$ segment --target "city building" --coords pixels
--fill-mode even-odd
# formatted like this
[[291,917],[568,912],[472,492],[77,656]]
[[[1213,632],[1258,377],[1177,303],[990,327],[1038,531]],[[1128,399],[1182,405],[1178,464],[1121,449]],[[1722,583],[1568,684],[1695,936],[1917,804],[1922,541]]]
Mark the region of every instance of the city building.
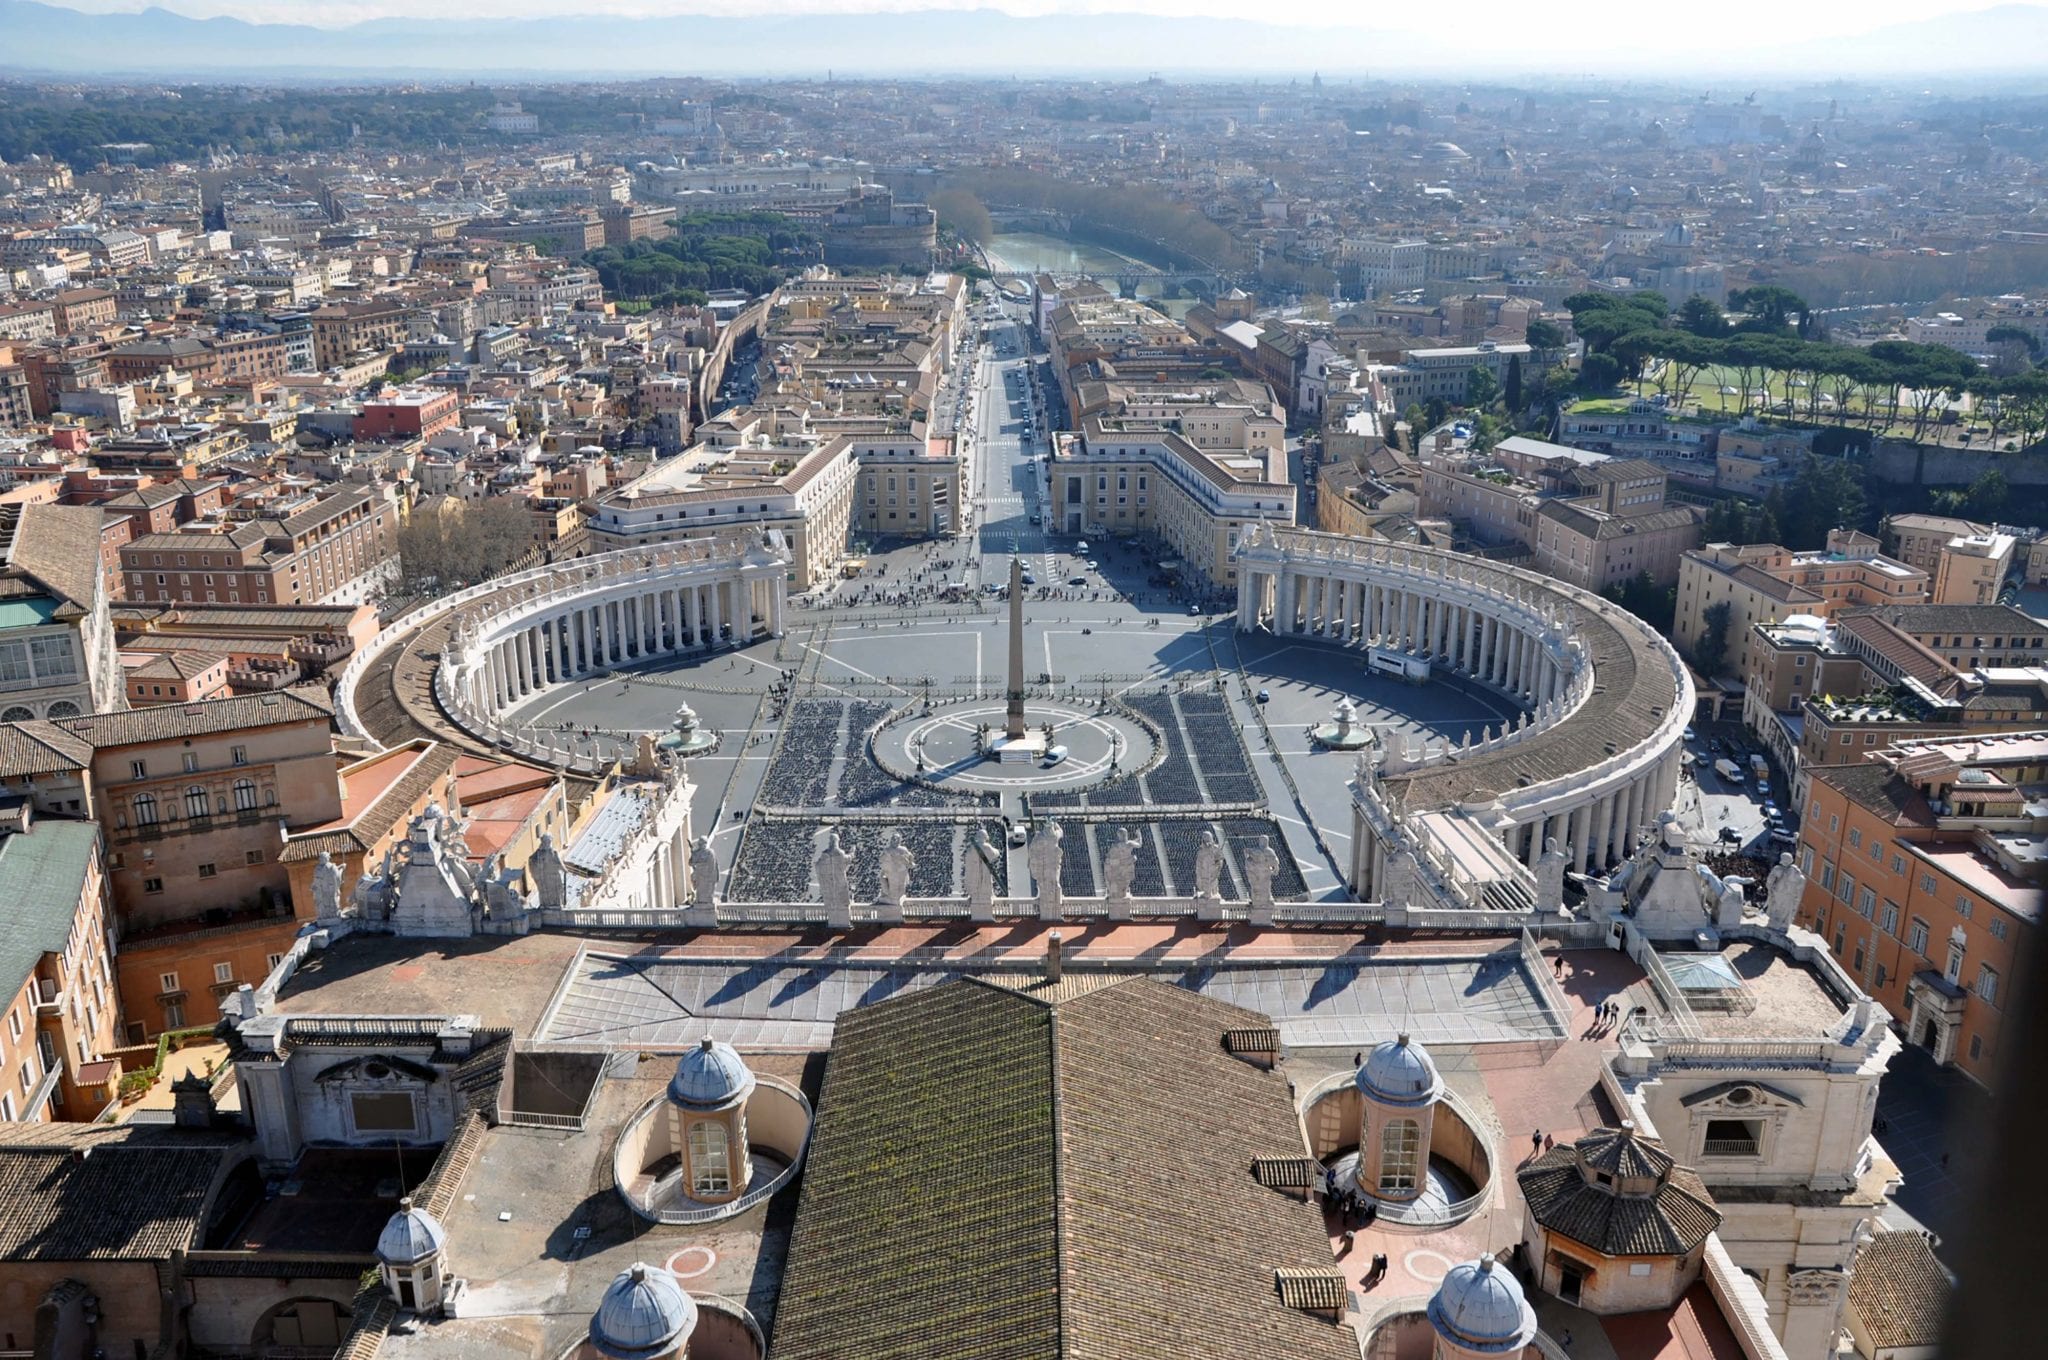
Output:
[[0,504],[0,721],[16,722],[34,718],[62,718],[123,707],[124,678],[116,653],[108,585],[101,569],[101,513],[92,507]]
[[2035,814],[2048,784],[2048,736],[2039,730],[2015,734],[1900,740],[1853,761],[1812,770],[1802,810],[1798,861],[1809,877],[1799,921],[1827,941],[1835,957],[1890,1014],[1908,1040],[1988,1086],[1997,1072],[2004,1018],[2026,1004],[2031,982],[2024,969],[2048,893],[2041,866],[2048,821]]
[[1840,529],[1831,532],[1825,550],[1799,553],[1776,544],[1708,544],[1684,554],[1679,562],[1673,642],[1688,656],[1695,655],[1710,626],[1709,611],[1726,603],[1724,674],[1746,678],[1753,671],[1752,640],[1755,628],[1803,615],[1826,619],[1844,607],[1921,603],[1928,598],[1928,573],[1882,554],[1870,537]]
[[196,604],[311,605],[353,604],[371,599],[398,575],[395,513],[378,488],[357,485],[321,496],[303,493],[280,507],[281,515],[192,520],[171,531],[143,534],[120,549],[126,599],[139,602]]

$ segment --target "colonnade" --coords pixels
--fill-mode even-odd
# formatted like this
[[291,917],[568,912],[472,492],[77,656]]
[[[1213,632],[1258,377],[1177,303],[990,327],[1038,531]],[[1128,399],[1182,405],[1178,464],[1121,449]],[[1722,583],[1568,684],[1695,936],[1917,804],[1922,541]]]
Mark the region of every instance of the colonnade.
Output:
[[1475,598],[1467,584],[1447,579],[1439,589],[1359,579],[1355,575],[1282,565],[1276,569],[1240,568],[1239,627],[1249,629],[1267,621],[1275,634],[1321,638],[1347,645],[1384,648],[1425,659],[1493,686],[1534,708],[1544,706],[1563,693],[1569,677],[1564,659],[1539,637],[1502,614],[1502,600]]
[[653,581],[562,604],[517,621],[516,626],[490,632],[464,681],[471,704],[490,713],[553,685],[653,657],[714,648],[728,642],[742,646],[762,634],[781,635],[785,592],[781,580],[758,576],[731,575],[706,581]]
[[[1380,862],[1396,848],[1378,842],[1395,836],[1432,863],[1453,863],[1464,853],[1450,842],[1437,846],[1420,813],[1437,811],[1482,828],[1498,865],[1534,874],[1550,840],[1568,851],[1568,866],[1581,873],[1614,865],[1630,855],[1679,790],[1683,729],[1694,703],[1690,680],[1668,642],[1642,621],[1571,585],[1510,566],[1436,548],[1261,526],[1238,546],[1239,627],[1361,648],[1370,667],[1387,651],[1490,686],[1530,711],[1526,725],[1472,748],[1446,743],[1419,764],[1400,751],[1369,756],[1372,774],[1359,780],[1354,872],[1360,891],[1374,891],[1376,875],[1355,866]],[[1596,677],[1590,636],[1632,650],[1634,664]]]

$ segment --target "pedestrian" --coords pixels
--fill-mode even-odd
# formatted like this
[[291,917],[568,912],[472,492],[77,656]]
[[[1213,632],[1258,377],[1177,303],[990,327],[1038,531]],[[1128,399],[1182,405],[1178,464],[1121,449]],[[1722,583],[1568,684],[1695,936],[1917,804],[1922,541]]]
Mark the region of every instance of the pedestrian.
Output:
[[1560,1338],[1560,1345],[1568,1349],[1572,1343],[1572,1334],[1569,1328],[1566,1328],[1561,1331]]
[[1540,1128],[1532,1132],[1532,1156],[1541,1150],[1543,1135]]
[[1546,1134],[1543,1140],[1543,1150],[1546,1154],[1554,1148],[1554,1141],[1552,1135]]
[[1348,1229],[1342,1234],[1339,1258],[1348,1257],[1354,1246],[1355,1236],[1354,1232]]

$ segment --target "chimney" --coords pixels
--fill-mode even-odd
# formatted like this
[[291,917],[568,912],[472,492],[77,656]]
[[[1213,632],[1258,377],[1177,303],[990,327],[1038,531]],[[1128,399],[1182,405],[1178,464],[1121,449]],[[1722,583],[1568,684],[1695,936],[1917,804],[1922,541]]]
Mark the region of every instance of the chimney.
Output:
[[1057,983],[1061,980],[1063,972],[1063,941],[1061,933],[1057,929],[1048,935],[1046,947],[1046,958],[1045,973],[1047,982]]

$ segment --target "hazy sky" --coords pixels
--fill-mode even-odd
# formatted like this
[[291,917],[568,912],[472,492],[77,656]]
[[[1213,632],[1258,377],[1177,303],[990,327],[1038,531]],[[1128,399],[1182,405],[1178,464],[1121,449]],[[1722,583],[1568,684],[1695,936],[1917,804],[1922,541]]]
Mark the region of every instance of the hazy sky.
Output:
[[[1723,50],[1866,32],[1887,25],[1991,7],[1983,0],[1725,0],[1705,7],[1623,0],[1579,0],[1551,10],[1520,0],[1457,0],[1457,22],[1481,49],[1512,48],[1519,41],[1551,51],[1574,42],[1599,42],[1640,50],[1666,50],[1682,64],[1685,53],[1705,45]],[[1128,12],[1263,19],[1269,22],[1358,26],[1389,33],[1442,27],[1442,14],[1435,5],[1368,7],[1351,0],[1270,0],[1248,7],[1239,0],[584,0],[574,11],[640,15],[706,13],[741,15],[941,9],[998,9],[1022,15]],[[569,12],[559,0],[46,0],[86,11],[136,11],[153,5],[195,17],[231,16],[249,20],[336,26],[375,17],[441,18],[562,17]],[[2028,7],[2048,6],[2048,0],[2015,0]]]

